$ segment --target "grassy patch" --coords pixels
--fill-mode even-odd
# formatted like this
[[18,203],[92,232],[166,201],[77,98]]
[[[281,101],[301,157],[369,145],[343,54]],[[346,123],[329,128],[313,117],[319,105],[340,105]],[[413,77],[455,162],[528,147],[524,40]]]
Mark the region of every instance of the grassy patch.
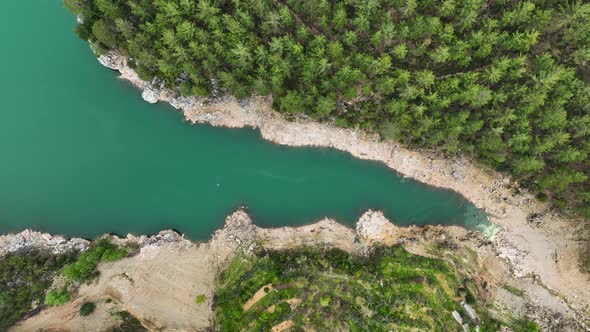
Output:
[[69,300],[70,299],[70,295],[67,290],[68,289],[58,289],[60,290],[55,290],[50,292],[46,295],[44,303],[49,306],[58,306],[63,304]]
[[322,307],[327,307],[330,303],[330,297],[327,295],[325,295],[320,298],[319,302]]
[[84,282],[92,279],[98,276],[97,266],[102,261],[108,261],[110,262],[118,260],[126,256],[127,252],[125,248],[120,248],[105,239],[102,239],[95,243],[92,248],[79,255],[75,262],[65,267],[62,272],[64,276],[73,281]]
[[[260,253],[255,256],[235,258],[220,276],[215,296],[216,328],[222,331],[252,331],[267,330],[283,321],[292,320],[295,329],[372,331],[417,329],[426,330],[456,330],[461,328],[451,315],[454,310],[463,313],[459,301],[465,298],[466,288],[463,277],[443,261],[412,255],[401,247],[377,248],[371,257],[355,257],[339,250],[322,251],[311,249],[291,251],[273,251]],[[475,299],[474,305],[481,319],[480,331],[494,331],[500,328],[500,323],[490,319],[484,306]],[[274,289],[245,312],[242,307],[260,288],[271,283]],[[291,305],[288,301],[298,298],[298,303]],[[274,310],[267,310],[274,305]]]
[[538,332],[541,330],[538,324],[531,320],[525,317],[520,317],[522,318],[515,318],[511,320],[511,327],[514,332]]
[[515,287],[505,284],[501,287],[503,288],[507,291],[514,295],[519,297],[523,297],[525,292]]
[[580,270],[583,272],[590,274],[590,240],[588,241],[587,241],[583,244],[579,254]]
[[205,294],[200,294],[195,297],[195,304],[201,304],[205,302],[206,298]]

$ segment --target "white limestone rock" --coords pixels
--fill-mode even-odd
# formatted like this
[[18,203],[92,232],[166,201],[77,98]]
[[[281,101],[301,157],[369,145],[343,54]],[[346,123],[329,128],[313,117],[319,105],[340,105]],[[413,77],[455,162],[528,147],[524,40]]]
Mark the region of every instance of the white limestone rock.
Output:
[[89,247],[90,242],[86,240],[77,238],[67,239],[60,235],[54,235],[46,234],[30,230],[26,230],[20,233],[0,236],[0,257],[10,253],[33,249],[45,250],[54,254],[60,254],[71,251],[84,251]]
[[106,55],[100,55],[98,58],[99,63],[104,66],[113,70],[119,70],[124,62],[122,58],[118,55],[115,53],[110,53]]
[[157,103],[159,99],[158,96],[158,94],[150,88],[148,87],[149,88],[145,88],[142,93],[142,98],[147,102],[151,104]]

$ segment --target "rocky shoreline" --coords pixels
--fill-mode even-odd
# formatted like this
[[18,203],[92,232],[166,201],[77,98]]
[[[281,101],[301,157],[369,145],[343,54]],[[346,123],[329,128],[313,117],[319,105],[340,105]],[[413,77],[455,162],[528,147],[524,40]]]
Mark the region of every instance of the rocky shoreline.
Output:
[[67,238],[61,235],[54,235],[38,232],[28,229],[16,234],[0,235],[0,258],[6,255],[6,254],[35,249],[49,252],[55,255],[73,251],[84,251],[89,248],[90,242],[89,240],[78,238]]
[[[489,241],[481,233],[454,226],[399,227],[394,225],[378,211],[368,211],[360,217],[354,229],[327,218],[306,226],[297,227],[263,228],[256,226],[245,211],[239,210],[227,216],[224,227],[216,231],[207,243],[196,243],[173,231],[164,231],[151,236],[130,235],[123,237],[105,235],[115,244],[138,248],[137,255],[115,263],[100,265],[101,278],[95,283],[81,286],[79,298],[64,307],[49,308],[17,325],[13,330],[20,331],[35,330],[39,328],[62,328],[76,330],[82,322],[75,319],[65,323],[61,321],[64,312],[72,312],[83,300],[113,298],[117,307],[133,313],[147,327],[154,330],[205,330],[208,326],[212,312],[211,302],[194,312],[194,294],[205,294],[207,299],[212,299],[216,275],[228,260],[237,253],[249,253],[255,250],[289,250],[307,246],[336,248],[359,255],[365,255],[376,245],[403,245],[409,252],[419,255],[447,259],[448,252],[463,255],[474,252],[476,258],[469,271],[472,277],[480,281],[482,293],[487,295],[500,315],[508,313],[531,316],[547,330],[577,331],[587,329],[588,317],[573,309],[561,298],[533,279],[515,277],[509,262],[498,248],[496,242]],[[20,233],[0,237],[0,257],[6,253],[35,248],[60,253],[69,250],[85,250],[90,243],[83,239],[67,239],[62,236],[53,236],[28,230]],[[517,297],[501,288],[508,284],[522,289],[526,296]],[[167,289],[167,298],[162,296],[160,288]],[[436,251],[444,246],[448,251]],[[171,269],[176,269],[175,273],[167,273]]]
[[151,82],[143,81],[127,64],[127,60],[116,53],[97,57],[101,64],[120,73],[120,77],[142,90],[142,96],[147,102],[154,103],[159,101],[166,102],[183,112],[186,119],[193,123],[202,123],[233,128],[249,127],[258,129],[264,139],[281,145],[330,147],[347,152],[358,158],[379,161],[398,173],[429,185],[453,190],[462,195],[488,214],[492,223],[503,228],[496,234],[498,228],[481,229],[490,238],[495,238],[494,245],[501,256],[508,261],[515,276],[540,279],[547,288],[563,297],[576,310],[590,312],[590,278],[578,269],[578,254],[585,238],[581,236],[583,223],[552,211],[547,204],[539,202],[505,175],[483,167],[465,158],[448,159],[431,151],[412,151],[393,141],[381,141],[377,135],[371,135],[358,130],[339,128],[329,124],[322,124],[303,118],[291,122],[272,110],[272,101],[270,97],[253,97],[246,100],[237,100],[230,97],[211,100],[180,96],[175,92],[166,88],[156,78]]

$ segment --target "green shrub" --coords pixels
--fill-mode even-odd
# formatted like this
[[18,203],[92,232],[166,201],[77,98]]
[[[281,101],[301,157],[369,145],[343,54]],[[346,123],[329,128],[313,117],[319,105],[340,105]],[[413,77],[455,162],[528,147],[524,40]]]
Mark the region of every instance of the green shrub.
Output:
[[61,289],[59,290],[55,290],[48,293],[45,298],[45,302],[44,303],[49,306],[57,306],[61,305],[65,303],[70,299],[70,295],[66,289]]
[[95,311],[96,306],[94,302],[86,302],[82,304],[79,311],[79,314],[84,317],[89,315]]
[[63,269],[63,275],[69,279],[81,282],[87,281],[97,276],[98,275],[97,266],[102,260],[112,262],[121,259],[127,255],[127,251],[123,248],[119,248],[105,239],[102,239],[97,242],[94,247],[79,255],[76,261]]
[[85,281],[90,279],[96,276],[97,274],[96,268],[102,256],[103,250],[94,250],[92,249],[79,255],[78,259],[73,263],[65,267],[63,271],[63,275],[72,280],[81,281]]
[[102,256],[102,260],[107,262],[111,262],[119,260],[127,256],[127,250],[123,248],[113,249],[107,248],[109,249],[106,249]]
[[538,324],[527,317],[522,317],[520,318],[516,318],[511,320],[511,324],[510,328],[515,332],[538,332],[541,330]]
[[117,326],[112,329],[112,332],[141,332],[148,331],[141,323],[138,319],[126,311],[121,311],[111,314],[115,317],[119,318],[120,322]]
[[196,295],[195,302],[197,304],[201,304],[205,302],[206,298],[205,294],[201,294],[197,296]]

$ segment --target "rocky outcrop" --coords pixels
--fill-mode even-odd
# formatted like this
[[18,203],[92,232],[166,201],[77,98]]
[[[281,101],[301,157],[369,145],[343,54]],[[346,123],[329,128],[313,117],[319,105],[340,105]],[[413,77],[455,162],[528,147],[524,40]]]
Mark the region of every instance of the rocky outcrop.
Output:
[[383,243],[389,241],[396,236],[395,231],[395,226],[379,211],[372,211],[370,210],[362,215],[356,225],[356,231],[362,240],[369,244],[376,243]]
[[158,247],[180,242],[184,242],[191,243],[191,241],[185,239],[183,235],[171,230],[164,230],[155,235],[149,236],[143,235],[137,236],[130,234],[123,238],[117,236],[109,235],[105,235],[101,238],[108,238],[112,242],[120,246],[126,246],[133,245],[137,246],[141,248],[149,246],[154,246]]
[[188,97],[182,96],[169,89],[166,88],[163,81],[156,78],[149,82],[141,79],[133,69],[128,65],[128,60],[124,57],[115,52],[111,52],[107,54],[98,56],[98,60],[103,66],[120,72],[122,78],[130,82],[135,86],[142,90],[141,97],[147,102],[153,104],[159,101],[167,102],[175,108],[183,110],[190,109],[194,109],[203,105],[205,99],[200,99],[192,96]]
[[89,247],[90,242],[84,239],[76,238],[67,239],[60,235],[53,235],[45,233],[36,232],[31,230],[26,230],[17,234],[5,235],[0,236],[0,257],[10,253],[34,249],[44,250],[52,253],[53,254],[61,254],[73,251],[84,251]]
[[144,89],[141,95],[143,99],[147,102],[152,104],[157,103],[159,99],[158,98],[157,94],[149,87]]
[[97,59],[101,65],[110,69],[114,70],[118,70],[124,66],[124,58],[115,53],[110,53],[106,55],[100,55]]

